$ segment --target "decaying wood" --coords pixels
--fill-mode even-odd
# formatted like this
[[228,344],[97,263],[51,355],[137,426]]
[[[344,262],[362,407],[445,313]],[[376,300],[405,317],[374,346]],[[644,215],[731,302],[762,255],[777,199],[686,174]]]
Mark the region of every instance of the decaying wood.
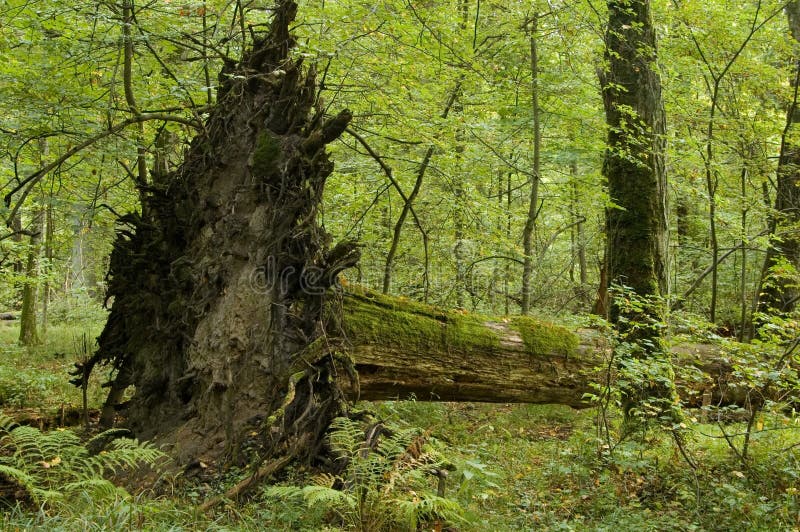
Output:
[[[486,318],[483,322],[487,332],[496,336],[497,344],[489,347],[477,337],[472,344],[453,346],[444,339],[437,345],[428,344],[421,350],[412,336],[404,343],[401,336],[408,331],[397,331],[395,336],[380,335],[380,330],[363,331],[364,315],[372,312],[373,324],[392,322],[391,313],[408,314],[423,327],[438,326],[444,331],[459,314],[429,309],[400,300],[358,291],[344,295],[344,317],[350,345],[349,351],[359,375],[359,389],[345,385],[350,397],[365,400],[414,399],[424,401],[460,401],[510,403],[562,404],[577,408],[591,406],[584,397],[588,393],[596,393],[592,383],[604,382],[611,356],[609,342],[601,331],[590,329],[574,329],[575,347],[568,352],[560,347],[533,353],[511,319]],[[746,390],[730,385],[731,365],[719,356],[718,349],[708,344],[682,343],[672,348],[681,399],[690,406],[700,406],[704,400],[713,404],[744,403]],[[538,333],[563,334],[568,329],[545,324]],[[359,316],[352,325],[346,325],[357,311]]]
[[340,272],[358,262],[358,248],[350,242],[335,243],[320,224],[319,208],[326,181],[334,168],[325,147],[343,133],[352,117],[348,109],[330,115],[319,98],[314,66],[303,67],[303,56],[290,53],[295,43],[291,30],[298,7],[293,0],[277,0],[269,26],[252,31],[252,40],[238,63],[227,63],[220,75],[217,101],[210,109],[200,132],[185,152],[182,163],[171,173],[155,169],[142,192],[141,212],[123,215],[110,259],[107,296],[112,303],[108,321],[99,338],[97,353],[74,370],[78,386],[96,365],[115,369],[101,420],[106,427],[122,420],[137,437],[171,445],[178,463],[217,458],[242,465],[255,457],[268,462],[290,455],[304,460],[316,456],[329,422],[343,411],[344,401],[336,380],[329,377],[333,361],[318,340],[338,333],[322,319],[324,294]]
[[352,351],[359,377],[359,395],[351,386],[349,395],[365,400],[414,399],[424,401],[452,401],[508,403],[562,404],[577,408],[589,406],[582,397],[591,390],[590,384],[602,376],[594,366],[602,363],[602,358],[590,352],[595,349],[602,351],[597,334],[585,334],[580,350],[593,355],[587,358],[581,354],[575,356],[547,353],[534,357],[526,351],[518,335],[491,321],[487,327],[496,327],[505,338],[502,348],[492,351],[464,351],[440,350],[421,353],[394,347],[368,343],[355,345]]

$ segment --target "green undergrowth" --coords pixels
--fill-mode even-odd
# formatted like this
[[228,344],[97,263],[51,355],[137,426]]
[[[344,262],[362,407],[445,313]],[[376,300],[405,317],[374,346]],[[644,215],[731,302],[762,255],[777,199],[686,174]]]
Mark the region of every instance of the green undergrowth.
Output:
[[609,449],[597,438],[595,410],[576,411],[562,406],[405,403],[385,403],[381,409],[410,423],[424,426],[455,449],[451,458],[455,463],[470,464],[474,472],[465,484],[464,467],[450,485],[474,519],[460,530],[796,530],[800,524],[800,418],[777,413],[765,414],[752,438],[750,456],[745,467],[728,444],[726,434],[736,446],[741,444],[747,424],[705,421],[689,416],[685,431],[685,450],[695,466],[690,466],[667,434],[649,434],[645,440],[632,438]]
[[[199,512],[198,504],[243,479],[247,472],[231,469],[211,483],[198,482],[174,473],[156,473],[153,479],[127,491],[105,490],[105,497],[94,497],[90,487],[70,491],[70,503],[50,506],[12,505],[0,512],[0,529],[85,530],[356,530],[365,508],[355,505],[363,494],[373,516],[413,512],[427,518],[421,530],[434,529],[437,512],[447,515],[458,531],[577,530],[643,531],[680,530],[800,530],[800,416],[783,406],[765,409],[752,424],[746,461],[739,457],[748,427],[736,411],[686,411],[682,453],[668,433],[655,430],[618,441],[606,441],[599,436],[597,409],[575,410],[562,406],[402,402],[360,404],[400,434],[424,438],[422,459],[413,470],[397,451],[413,447],[404,439],[365,485],[361,473],[344,473],[340,476],[349,492],[337,496],[320,482],[320,472],[298,463],[275,480],[281,499],[268,489],[238,503],[223,504],[210,513]],[[40,384],[11,395],[20,406],[57,405],[62,401],[78,401],[79,393],[67,381],[66,371],[78,356],[74,340],[82,338],[83,328],[51,328],[48,343],[30,350],[16,346],[16,327],[4,324],[0,328],[3,356],[0,360],[0,386],[20,385],[25,374]],[[429,307],[412,305],[415,311],[397,312],[409,336],[395,336],[398,348],[441,341],[452,317]],[[425,467],[449,464],[443,500],[436,499],[437,480]],[[30,464],[36,474],[45,473],[37,468],[60,467],[66,455],[50,453]],[[377,341],[390,325],[371,319],[369,331]],[[608,410],[604,421],[617,429],[622,425],[618,411]],[[347,303],[357,316],[359,304],[374,307],[373,301],[355,299]],[[99,382],[92,385],[95,404],[100,404]],[[421,334],[417,328],[420,315],[427,317]],[[394,299],[377,300],[388,309]],[[454,326],[462,331],[473,321]],[[3,405],[4,412],[13,410],[8,403]]]
[[[25,409],[36,409],[49,414],[66,407],[79,407],[82,403],[81,390],[69,383],[68,373],[83,356],[94,349],[94,340],[99,334],[103,324],[99,322],[83,323],[79,326],[68,324],[51,325],[42,343],[31,348],[18,345],[19,328],[17,322],[0,322],[0,406],[2,410]],[[104,394],[101,385],[105,378],[104,372],[97,372],[92,377],[88,390],[89,408],[95,408],[100,405]]]
[[[577,411],[557,406],[390,402],[366,405],[397,429],[423,434],[434,441],[438,460],[452,464],[444,496],[461,510],[457,527],[459,531],[586,530],[643,531],[680,530],[795,530],[800,524],[800,494],[798,490],[800,427],[796,419],[773,413],[764,421],[765,429],[754,432],[749,465],[744,468],[730,449],[718,424],[687,419],[686,450],[697,468],[690,467],[667,436],[630,439],[610,451],[598,443],[593,410]],[[278,485],[296,488],[269,490],[243,503],[222,505],[210,515],[198,512],[195,505],[208,497],[207,486],[183,483],[175,477],[167,495],[154,496],[147,491],[126,497],[86,502],[80,512],[65,508],[57,512],[15,509],[3,514],[2,529],[95,530],[118,529],[155,530],[279,530],[291,531],[354,530],[358,527],[344,527],[337,513],[352,511],[326,498],[331,493],[319,483],[318,472],[296,465],[279,479]],[[396,485],[398,499],[413,503],[435,488],[435,478],[423,474],[414,485]],[[726,433],[738,441],[745,424],[723,424]],[[378,484],[374,493],[383,494],[386,486]],[[242,475],[229,478],[230,485]],[[284,497],[276,502],[275,493]]]
[[[668,531],[699,530],[793,530],[800,526],[800,495],[797,482],[800,427],[795,419],[771,413],[764,426],[780,426],[786,430],[762,430],[755,433],[749,467],[740,465],[717,424],[687,420],[686,451],[697,467],[690,467],[667,436],[627,440],[610,451],[598,443],[594,411],[557,406],[389,402],[367,405],[395,429],[423,434],[432,441],[438,460],[452,464],[444,495],[459,511],[458,521],[448,522],[461,532],[550,530]],[[193,514],[190,502],[204,499],[186,497],[187,490],[176,490],[174,498],[153,500],[141,496],[124,514],[119,505],[108,508],[108,514],[123,515],[139,530],[157,530],[168,523],[171,530],[363,530],[356,519],[345,527],[341,513],[355,517],[358,511],[381,512],[371,496],[382,495],[385,513],[397,511],[394,500],[418,503],[436,488],[435,477],[420,474],[413,485],[398,483],[389,488],[380,480],[394,478],[380,468],[367,495],[370,506],[358,510],[349,497],[358,484],[348,484],[349,492],[335,496],[320,481],[319,473],[296,465],[271,488],[240,505],[228,505],[209,515]],[[742,423],[723,424],[727,434],[734,436],[745,429]],[[400,530],[392,527],[371,530]]]

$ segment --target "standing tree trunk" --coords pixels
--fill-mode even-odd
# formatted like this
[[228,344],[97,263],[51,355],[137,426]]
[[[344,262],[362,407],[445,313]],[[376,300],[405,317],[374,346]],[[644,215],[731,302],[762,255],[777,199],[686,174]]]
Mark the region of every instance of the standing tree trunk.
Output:
[[[31,225],[32,230],[25,267],[25,277],[22,288],[22,305],[20,317],[20,325],[19,344],[27,346],[35,345],[40,342],[37,325],[37,308],[38,268],[42,228],[45,209],[43,208],[34,210],[33,219]],[[46,138],[39,142],[40,165],[49,152],[49,146]]]
[[[87,364],[111,363],[116,371],[103,417],[109,422],[115,409],[123,410],[128,426],[141,438],[160,436],[176,444],[174,453],[179,461],[220,456],[236,461],[252,458],[238,453],[244,447],[256,449],[260,458],[307,458],[316,454],[330,420],[343,411],[343,396],[333,375],[339,335],[337,313],[325,296],[340,271],[355,264],[359,256],[354,245],[347,243],[328,248],[330,239],[318,224],[317,216],[326,178],[333,171],[325,147],[343,132],[352,116],[348,110],[326,119],[319,104],[313,68],[306,75],[290,53],[295,41],[289,30],[298,6],[291,0],[279,0],[268,34],[257,37],[238,65],[227,65],[220,77],[219,98],[200,136],[193,141],[179,169],[161,177],[146,191],[142,213],[125,215],[111,257],[108,291],[114,302],[96,354]],[[122,406],[117,404],[127,386],[136,386],[131,399]]]
[[[795,309],[800,298],[800,292],[796,278],[800,269],[800,146],[796,140],[797,128],[800,123],[800,109],[798,109],[798,91],[800,83],[800,55],[795,53],[795,70],[792,82],[794,94],[787,113],[787,121],[782,135],[780,155],[777,172],[777,192],[775,202],[775,213],[771,220],[770,233],[772,237],[763,267],[758,308],[762,312],[775,312],[786,314]],[[796,46],[800,46],[800,1],[795,0],[786,7],[791,33],[796,42]],[[794,274],[781,271],[780,264],[785,262],[794,269]]]
[[529,196],[528,212],[525,225],[523,229],[523,267],[522,280],[521,311],[523,315],[530,313],[531,305],[532,282],[534,263],[534,244],[536,229],[536,222],[539,210],[539,191],[541,163],[541,131],[539,97],[538,58],[538,50],[537,46],[539,14],[535,12],[530,22],[530,65],[532,78],[531,83],[531,91],[533,118],[533,168]]
[[22,288],[22,306],[20,316],[20,328],[19,341],[20,345],[29,346],[39,344],[39,337],[37,327],[37,268],[40,242],[41,238],[41,225],[42,213],[37,210],[34,215],[34,219],[31,225],[32,229],[25,268],[25,277]]
[[[664,161],[665,139],[665,117],[659,76],[655,69],[656,43],[649,0],[608,0],[609,19],[606,37],[606,70],[600,73],[608,131],[607,147],[603,168],[610,198],[614,206],[606,209],[607,254],[607,280],[610,286],[628,288],[641,298],[652,300],[643,306],[625,306],[622,297],[611,297],[610,317],[626,340],[637,347],[634,356],[656,359],[662,352],[660,333],[661,305],[657,300],[667,290],[667,230],[666,183]],[[671,390],[658,390],[643,384],[637,391],[626,390],[626,412],[644,397],[671,395]]]
[[584,218],[579,212],[579,201],[580,195],[578,189],[578,169],[576,160],[573,159],[569,165],[571,198],[573,219],[575,225],[573,231],[573,246],[572,253],[574,265],[576,256],[579,272],[579,278],[581,299],[585,299],[584,291],[588,281],[588,273],[586,253],[586,239],[584,227]]
[[72,217],[72,224],[74,235],[70,253],[70,270],[68,274],[68,281],[67,290],[83,290],[91,296],[97,296],[99,292],[95,267],[91,259],[93,255],[91,213],[86,213],[90,220],[86,223],[81,214],[77,213]]
[[55,229],[54,230],[53,209],[53,196],[51,192],[45,211],[44,230],[44,255],[45,265],[44,269],[45,279],[42,291],[42,335],[45,341],[47,340],[48,322],[48,313],[51,294],[50,274],[52,270],[54,254],[53,250]]
[[[427,149],[418,169],[414,186],[411,192],[405,200],[403,207],[394,228],[391,245],[386,257],[384,266],[383,289],[383,294],[389,294],[391,289],[393,267],[396,254],[398,250],[404,224],[408,214],[412,212],[413,204],[421,189],[426,172],[435,152],[435,145],[430,145]],[[449,95],[444,109],[440,116],[443,120],[447,118],[461,91],[462,83],[461,78],[456,84],[454,88]]]

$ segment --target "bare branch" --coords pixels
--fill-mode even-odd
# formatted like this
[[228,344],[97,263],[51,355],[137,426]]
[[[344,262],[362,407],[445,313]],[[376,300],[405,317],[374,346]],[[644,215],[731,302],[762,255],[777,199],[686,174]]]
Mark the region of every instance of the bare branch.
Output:
[[201,130],[203,125],[194,120],[175,115],[156,113],[143,113],[125,120],[81,142],[50,163],[24,178],[9,192],[3,197],[6,208],[11,206],[13,195],[22,190],[22,195],[11,210],[6,219],[6,224],[10,227],[11,222],[17,214],[19,209],[36,183],[51,171],[58,167],[78,153],[105,138],[119,133],[129,126],[155,120],[169,122],[177,122]]

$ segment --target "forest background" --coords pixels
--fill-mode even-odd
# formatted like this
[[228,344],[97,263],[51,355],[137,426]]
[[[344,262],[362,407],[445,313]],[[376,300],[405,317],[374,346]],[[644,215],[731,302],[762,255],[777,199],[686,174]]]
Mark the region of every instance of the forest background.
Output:
[[[340,140],[329,147],[336,169],[327,182],[319,222],[334,237],[359,241],[362,257],[356,269],[344,273],[344,282],[433,305],[497,316],[531,313],[549,318],[603,310],[606,212],[620,208],[609,199],[602,171],[608,133],[599,72],[603,70],[608,11],[599,0],[501,3],[462,0],[457,2],[302,2],[294,29],[299,38],[295,56],[317,69],[318,103],[327,110],[351,109],[354,118]],[[31,346],[47,341],[53,328],[65,324],[87,328],[104,320],[105,279],[118,216],[137,211],[152,169],[175,170],[214,103],[224,73],[269,21],[269,6],[254,2],[57,3],[3,1],[0,31],[0,146],[6,230],[0,242],[3,308],[21,314],[19,342]],[[666,116],[666,164],[669,232],[665,303],[670,335],[697,334],[703,341],[756,341],[754,351],[788,350],[799,336],[795,312],[798,258],[785,250],[797,235],[797,207],[780,203],[780,160],[797,135],[792,127],[797,97],[797,41],[785,10],[796,3],[754,0],[732,7],[726,2],[654,1],[652,7]],[[759,306],[757,296],[772,285],[782,286],[782,308]],[[777,249],[785,251],[771,264],[766,258]]]

